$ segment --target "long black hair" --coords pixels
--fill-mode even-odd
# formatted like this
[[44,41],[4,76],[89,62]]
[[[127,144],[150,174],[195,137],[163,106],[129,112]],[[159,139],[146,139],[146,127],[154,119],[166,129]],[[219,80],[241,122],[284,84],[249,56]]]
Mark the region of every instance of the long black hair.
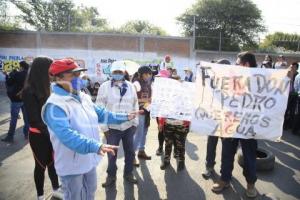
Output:
[[31,89],[38,98],[44,104],[49,96],[50,96],[50,85],[49,68],[53,61],[51,58],[45,57],[36,57],[33,61],[29,70],[24,89],[29,88]]

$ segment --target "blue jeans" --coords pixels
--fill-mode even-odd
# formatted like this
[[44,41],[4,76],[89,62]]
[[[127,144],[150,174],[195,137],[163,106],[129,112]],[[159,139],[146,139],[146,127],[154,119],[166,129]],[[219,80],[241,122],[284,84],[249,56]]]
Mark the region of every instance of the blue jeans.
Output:
[[[125,164],[124,175],[127,175],[132,173],[133,169],[133,162],[135,154],[134,150],[133,141],[133,137],[136,130],[136,127],[133,126],[123,131],[112,129],[110,129],[108,134],[107,137],[107,143],[111,145],[117,145],[117,147],[122,139],[125,158]],[[116,175],[117,167],[116,163],[117,157],[117,150],[115,156],[108,154],[108,165],[107,172],[108,176],[113,177],[117,176]]]
[[234,158],[239,142],[240,142],[242,149],[244,160],[243,174],[246,179],[247,183],[251,184],[255,183],[257,179],[256,172],[256,157],[257,145],[257,141],[253,139],[246,139],[228,138],[224,138],[222,141],[222,148],[221,179],[226,182],[228,182],[231,180],[233,167],[234,167]]
[[28,136],[29,126],[28,120],[25,108],[23,102],[11,102],[11,117],[9,129],[8,133],[8,137],[13,139],[14,136],[17,123],[18,117],[20,110],[22,110],[23,117],[24,123],[23,132],[24,136]]
[[213,168],[216,162],[215,161],[216,153],[216,149],[219,137],[213,136],[208,136],[207,146],[206,159],[206,167],[209,168]]
[[95,194],[97,187],[97,177],[96,168],[93,168],[92,170],[84,174],[76,175],[61,176],[60,179],[61,179],[62,187],[64,195],[64,200],[94,200],[95,198]]
[[148,127],[145,124],[145,115],[139,115],[139,124],[137,128],[136,132],[134,136],[134,149],[135,151],[139,150],[143,150],[145,149],[146,137],[148,131]]

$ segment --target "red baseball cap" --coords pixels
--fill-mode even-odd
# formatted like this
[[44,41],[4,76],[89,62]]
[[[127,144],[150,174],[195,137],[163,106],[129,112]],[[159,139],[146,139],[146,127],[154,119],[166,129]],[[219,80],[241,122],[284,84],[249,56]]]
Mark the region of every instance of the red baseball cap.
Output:
[[49,73],[54,76],[60,74],[64,72],[74,72],[87,71],[87,69],[79,67],[74,61],[75,60],[69,59],[61,59],[57,60],[54,60],[49,69]]

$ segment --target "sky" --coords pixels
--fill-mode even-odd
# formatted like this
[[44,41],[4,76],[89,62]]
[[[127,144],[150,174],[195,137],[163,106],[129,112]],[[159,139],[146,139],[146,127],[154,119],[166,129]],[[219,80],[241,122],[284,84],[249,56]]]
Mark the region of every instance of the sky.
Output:
[[[175,18],[185,12],[187,8],[189,8],[198,0],[83,0],[72,0],[76,5],[80,5],[84,2],[84,6],[93,6],[97,8],[101,16],[107,19],[111,27],[118,27],[130,20],[146,20],[155,25],[162,27],[169,35],[176,36],[180,36],[183,31]],[[267,28],[267,32],[261,35],[263,36],[268,33],[272,33],[278,31],[300,34],[300,0],[252,0],[262,12],[263,19]]]
[[[117,27],[129,20],[141,19],[142,20],[147,20],[152,23],[161,27],[169,34],[175,36],[180,36],[182,32],[180,25],[176,23],[176,17],[183,13],[197,1],[195,0],[85,0],[83,5],[93,6],[97,7],[101,16],[107,19],[111,26]],[[276,31],[280,31],[300,34],[300,0],[252,0],[262,12],[263,18],[268,31],[267,33],[272,33]],[[84,1],[74,0],[74,1],[78,6]]]

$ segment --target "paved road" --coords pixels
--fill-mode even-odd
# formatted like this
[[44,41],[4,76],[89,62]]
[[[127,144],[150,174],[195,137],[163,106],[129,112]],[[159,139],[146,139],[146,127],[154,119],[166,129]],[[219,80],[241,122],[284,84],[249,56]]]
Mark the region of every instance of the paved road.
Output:
[[[243,176],[241,168],[236,162],[231,187],[221,194],[215,194],[211,192],[211,188],[214,182],[218,177],[220,166],[220,145],[218,145],[216,170],[218,174],[212,179],[206,180],[202,177],[200,172],[204,170],[206,149],[206,137],[202,137],[192,133],[188,135],[186,159],[186,170],[179,173],[176,172],[176,164],[175,159],[171,161],[172,167],[168,170],[164,171],[160,170],[161,157],[155,156],[155,152],[158,144],[157,137],[156,124],[152,122],[147,140],[146,151],[153,156],[151,161],[141,162],[141,166],[134,173],[140,183],[136,186],[130,185],[123,181],[122,175],[124,160],[123,151],[121,150],[118,156],[118,180],[116,186],[106,190],[100,187],[106,176],[105,172],[107,165],[107,157],[103,158],[102,163],[97,167],[98,175],[98,187],[96,195],[97,200],[110,199],[137,199],[154,200],[158,199],[181,200],[194,200],[205,199],[209,200],[228,199],[232,200],[237,199],[247,199],[244,193],[244,188],[246,184]],[[288,132],[285,132],[281,143],[259,141],[259,145],[272,151],[276,156],[276,160],[275,169],[270,172],[258,173],[257,189],[260,195],[255,199],[300,199],[300,137],[292,135]],[[33,178],[33,174],[34,162],[30,148],[22,136],[22,120],[19,120],[15,144],[11,145],[0,143],[0,200],[31,200],[36,198],[35,188]],[[9,102],[4,94],[0,94],[0,137],[4,136],[8,130],[9,118]],[[51,187],[48,179],[46,176],[45,189],[47,199],[51,199]]]

